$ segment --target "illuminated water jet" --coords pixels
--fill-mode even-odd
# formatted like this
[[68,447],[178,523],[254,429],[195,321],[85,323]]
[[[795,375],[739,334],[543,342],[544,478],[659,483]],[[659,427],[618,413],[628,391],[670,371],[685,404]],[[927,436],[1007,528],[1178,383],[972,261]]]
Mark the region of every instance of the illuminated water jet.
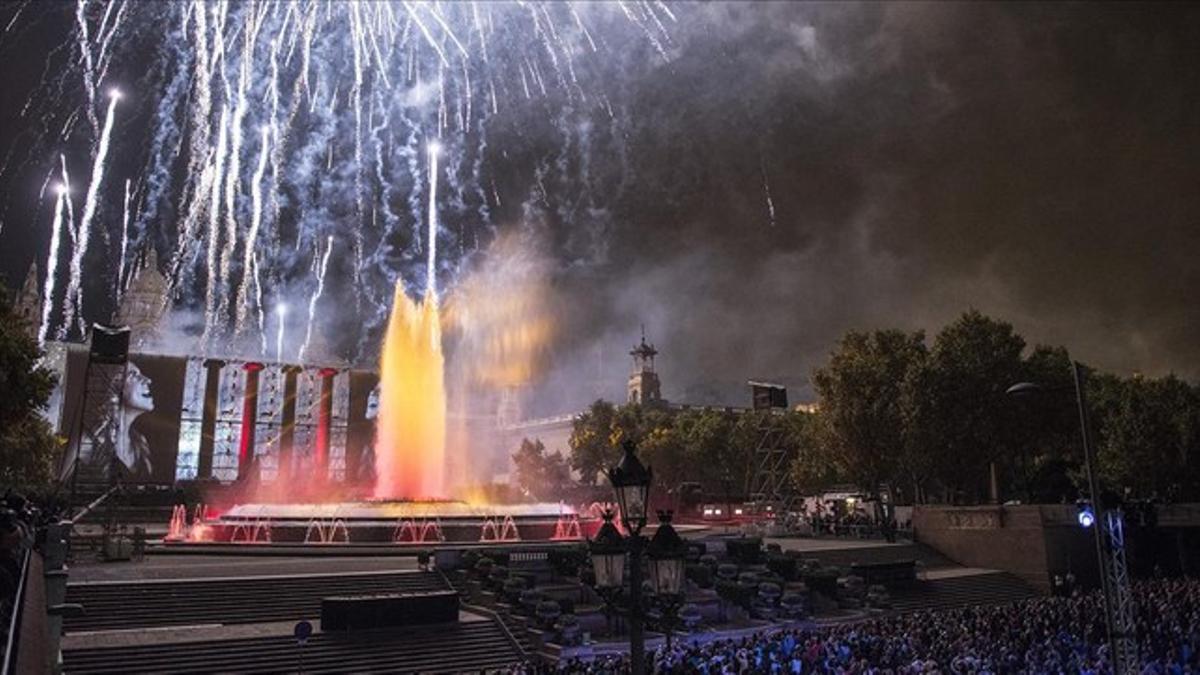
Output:
[[446,425],[446,403],[439,309],[436,298],[430,291],[419,304],[408,297],[401,284],[397,284],[383,347],[380,370],[380,399],[375,446],[376,478],[374,493],[375,498],[429,498],[443,496]]

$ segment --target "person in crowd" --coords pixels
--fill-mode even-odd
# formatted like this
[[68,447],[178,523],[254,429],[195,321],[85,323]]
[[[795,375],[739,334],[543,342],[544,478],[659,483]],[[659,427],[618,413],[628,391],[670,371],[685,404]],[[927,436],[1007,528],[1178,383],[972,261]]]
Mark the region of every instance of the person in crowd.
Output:
[[[735,639],[717,639],[689,644],[679,640],[669,649],[662,647],[647,654],[647,669],[654,674],[697,673],[708,675],[773,673],[857,675],[992,675],[1030,673],[1075,673],[1101,675],[1113,672],[1107,641],[1102,595],[1094,592],[1066,597],[1039,598],[1015,603],[893,615],[868,621],[821,627],[786,628]],[[1180,675],[1200,672],[1200,581],[1191,579],[1141,581],[1134,584],[1138,654],[1137,670],[1144,675]],[[553,666],[528,663],[512,669],[510,673],[615,674],[628,672],[629,664],[624,656],[605,656],[589,660],[567,659]]]

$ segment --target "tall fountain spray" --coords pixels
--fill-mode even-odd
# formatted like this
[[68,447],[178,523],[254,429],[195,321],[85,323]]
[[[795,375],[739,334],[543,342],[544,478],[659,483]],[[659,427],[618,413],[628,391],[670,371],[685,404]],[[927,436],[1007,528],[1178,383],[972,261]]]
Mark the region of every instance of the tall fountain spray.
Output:
[[408,297],[401,284],[397,284],[383,348],[381,367],[381,388],[375,451],[377,481],[374,492],[375,498],[405,498],[412,499],[444,497],[444,465],[446,426],[446,411],[440,317],[436,298],[428,293],[422,302],[415,302]]

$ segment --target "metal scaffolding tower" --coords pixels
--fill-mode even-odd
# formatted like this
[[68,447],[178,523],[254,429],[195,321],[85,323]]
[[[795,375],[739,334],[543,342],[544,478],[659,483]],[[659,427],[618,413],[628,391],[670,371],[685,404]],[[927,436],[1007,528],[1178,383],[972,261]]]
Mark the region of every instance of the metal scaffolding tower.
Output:
[[758,432],[758,440],[755,448],[754,467],[747,490],[749,498],[760,512],[786,513],[792,510],[798,497],[793,487],[789,471],[796,452],[788,445],[784,428],[773,417],[772,411],[786,410],[788,406],[786,388],[781,385],[751,381],[750,384],[754,411],[762,414]]
[[65,473],[69,472],[71,483],[71,498],[74,503],[78,491],[83,488],[86,497],[98,489],[102,491],[117,481],[118,443],[123,411],[130,331],[127,327],[108,327],[97,324],[92,327],[87,363],[75,430],[71,438],[74,454],[70,462],[63,467]]

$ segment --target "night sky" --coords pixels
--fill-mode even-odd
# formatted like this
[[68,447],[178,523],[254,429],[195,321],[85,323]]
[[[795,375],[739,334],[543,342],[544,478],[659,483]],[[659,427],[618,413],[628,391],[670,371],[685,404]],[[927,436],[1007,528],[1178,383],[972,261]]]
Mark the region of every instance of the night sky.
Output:
[[[894,327],[932,332],[970,307],[1011,322],[1030,343],[1065,344],[1077,359],[1123,374],[1200,376],[1200,188],[1200,8],[1194,5],[1023,3],[737,3],[676,6],[665,59],[635,33],[611,36],[591,77],[602,85],[620,122],[594,144],[577,142],[600,117],[556,100],[511,106],[490,118],[483,173],[489,176],[491,228],[460,229],[449,249],[462,261],[498,231],[526,227],[547,241],[560,330],[535,409],[549,414],[600,396],[622,399],[627,356],[642,324],[659,349],[665,396],[686,402],[744,404],[748,377],[782,381],[809,398],[809,375],[846,330]],[[0,38],[0,152],[6,153],[0,181],[0,274],[18,283],[35,255],[44,271],[53,200],[36,198],[60,151],[74,152],[73,180],[85,185],[89,166],[86,142],[45,140],[23,108],[47,67],[70,57],[73,4],[52,9],[5,4],[0,26],[19,21]],[[120,202],[120,183],[141,164],[115,148],[113,201]],[[146,119],[131,114],[117,127],[115,144],[135,145]],[[352,288],[345,279],[332,281],[328,308],[347,307]],[[125,67],[136,82],[154,79],[131,55]],[[152,230],[146,237],[165,253],[173,243],[169,236]],[[333,324],[354,326],[359,317],[342,312]],[[571,163],[558,180],[544,168]],[[448,212],[446,226],[458,228],[463,216]],[[98,296],[91,319],[109,310]],[[453,268],[441,285],[453,287]]]

